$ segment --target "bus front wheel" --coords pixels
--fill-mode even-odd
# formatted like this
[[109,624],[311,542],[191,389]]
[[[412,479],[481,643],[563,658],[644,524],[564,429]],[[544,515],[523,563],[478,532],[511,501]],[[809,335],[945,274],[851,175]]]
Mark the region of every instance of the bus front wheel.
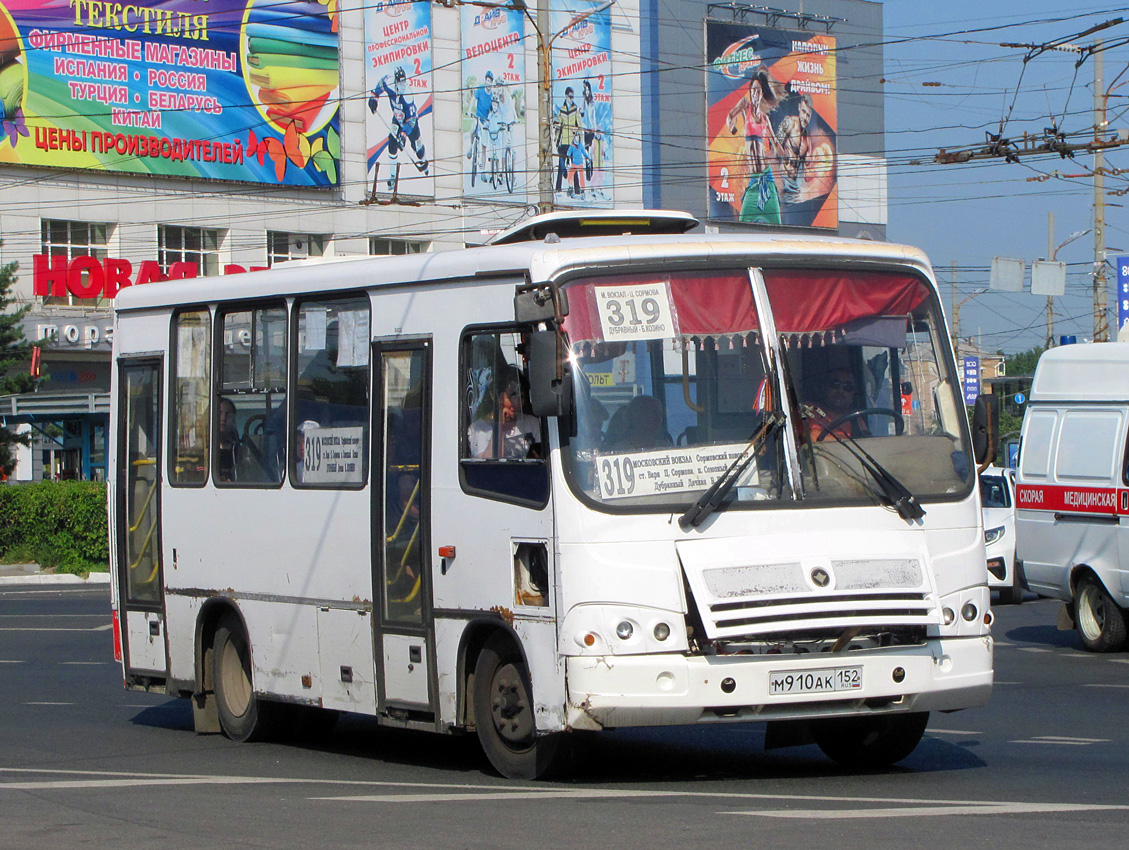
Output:
[[555,765],[561,752],[561,734],[537,735],[530,677],[523,657],[510,640],[499,636],[488,641],[480,653],[475,667],[473,711],[477,735],[483,750],[493,767],[507,779],[536,779],[546,776]]
[[812,723],[812,734],[823,753],[840,765],[853,769],[874,769],[887,767],[909,756],[923,737],[929,718],[929,712],[859,717],[833,718]]
[[247,742],[265,739],[269,732],[269,706],[255,696],[252,685],[250,648],[242,625],[235,616],[228,614],[220,623],[215,633],[213,658],[214,668],[214,688],[217,710],[222,730],[227,737],[237,742]]

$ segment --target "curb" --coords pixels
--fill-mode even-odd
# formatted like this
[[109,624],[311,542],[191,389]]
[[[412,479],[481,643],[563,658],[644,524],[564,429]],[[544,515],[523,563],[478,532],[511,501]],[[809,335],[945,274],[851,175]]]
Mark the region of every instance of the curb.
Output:
[[65,574],[33,574],[0,576],[0,585],[35,585],[58,584],[109,586],[109,573],[92,573],[85,579],[75,575]]

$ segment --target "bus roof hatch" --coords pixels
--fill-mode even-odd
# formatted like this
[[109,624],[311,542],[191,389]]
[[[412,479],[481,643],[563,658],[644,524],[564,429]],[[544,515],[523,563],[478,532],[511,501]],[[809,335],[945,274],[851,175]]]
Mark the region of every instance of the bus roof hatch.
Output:
[[526,220],[500,233],[489,241],[490,245],[512,244],[522,242],[543,240],[548,234],[555,234],[562,239],[579,237],[633,234],[674,235],[686,233],[698,225],[698,219],[687,213],[679,211],[639,210],[596,210],[592,211],[569,211],[549,213]]

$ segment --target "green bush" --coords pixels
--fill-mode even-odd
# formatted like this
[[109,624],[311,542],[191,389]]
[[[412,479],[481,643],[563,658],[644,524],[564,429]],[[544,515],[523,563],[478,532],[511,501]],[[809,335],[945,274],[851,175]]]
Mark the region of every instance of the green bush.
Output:
[[61,572],[80,574],[108,570],[108,531],[105,484],[98,482],[43,482],[0,487],[0,559],[9,563],[27,561]]

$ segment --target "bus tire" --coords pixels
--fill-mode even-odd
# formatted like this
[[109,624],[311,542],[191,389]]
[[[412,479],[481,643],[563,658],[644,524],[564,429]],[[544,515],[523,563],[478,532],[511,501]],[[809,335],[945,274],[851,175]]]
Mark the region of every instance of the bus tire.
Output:
[[266,739],[270,730],[270,712],[272,707],[255,696],[253,686],[250,648],[242,625],[234,615],[228,614],[221,621],[215,633],[213,658],[214,668],[214,690],[221,729],[229,739],[239,742],[248,742]]
[[1091,575],[1085,575],[1077,583],[1074,602],[1076,627],[1084,647],[1091,652],[1114,652],[1122,649],[1126,641],[1126,626],[1124,612],[1111,597],[1097,578]]
[[512,779],[537,779],[546,776],[556,764],[561,749],[561,734],[537,735],[531,685],[527,666],[520,652],[509,639],[496,635],[488,641],[479,654],[475,668],[473,704],[476,732],[481,746],[490,763],[502,776]]
[[812,734],[817,744],[826,756],[842,766],[853,769],[876,769],[888,767],[909,756],[920,741],[928,724],[929,712],[893,714],[864,717],[833,718],[812,723]]

